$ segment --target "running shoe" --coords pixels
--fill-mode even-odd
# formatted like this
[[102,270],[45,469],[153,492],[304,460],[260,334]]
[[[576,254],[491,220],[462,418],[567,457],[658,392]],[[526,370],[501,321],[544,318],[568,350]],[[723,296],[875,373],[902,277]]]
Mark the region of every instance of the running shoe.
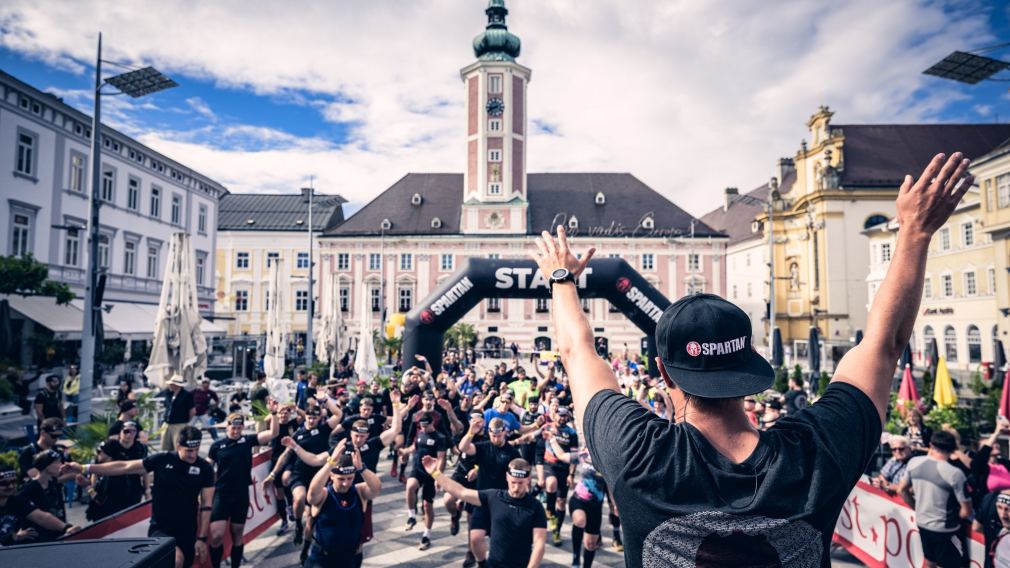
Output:
[[406,531],[410,531],[411,530],[416,526],[417,522],[415,517],[408,517],[407,521],[406,522]]
[[293,544],[297,546],[302,544],[303,540],[303,529],[300,524],[296,524],[294,537]]
[[457,512],[451,516],[451,523],[450,532],[452,536],[458,535],[460,528],[460,519],[461,513]]
[[419,550],[426,550],[431,547],[431,542],[430,538],[426,536],[422,536],[421,541],[419,546]]
[[282,536],[286,534],[290,529],[289,523],[288,523],[287,519],[283,519],[281,525],[277,532],[277,536]]
[[287,516],[290,521],[296,521],[295,515],[292,506],[288,505],[286,508],[286,512]]
[[478,564],[472,552],[468,550],[466,556],[462,565],[463,568],[472,568]]
[[548,521],[548,532],[554,532],[558,529],[557,522],[557,518],[554,516],[548,515],[547,519]]
[[619,553],[623,553],[624,549],[623,545],[620,541],[614,540],[612,543],[611,547],[614,552]]
[[562,543],[562,537],[561,539],[560,529],[552,530],[552,543],[556,546],[560,547]]

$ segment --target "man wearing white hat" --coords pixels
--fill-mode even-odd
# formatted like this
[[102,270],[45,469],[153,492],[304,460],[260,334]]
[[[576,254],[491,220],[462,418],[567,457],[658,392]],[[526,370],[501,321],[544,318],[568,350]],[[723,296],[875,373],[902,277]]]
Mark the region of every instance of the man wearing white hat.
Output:
[[191,422],[195,415],[195,403],[192,394],[184,388],[186,384],[182,376],[175,374],[167,381],[167,387],[161,394],[164,398],[164,420],[166,428],[161,440],[161,451],[171,451],[175,449],[177,437],[180,431]]

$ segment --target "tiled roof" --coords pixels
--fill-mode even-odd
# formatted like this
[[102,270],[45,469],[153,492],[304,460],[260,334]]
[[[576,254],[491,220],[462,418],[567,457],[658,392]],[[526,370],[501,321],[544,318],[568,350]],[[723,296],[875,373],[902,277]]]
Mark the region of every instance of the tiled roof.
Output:
[[1010,124],[925,124],[921,125],[831,125],[832,130],[841,129],[844,134],[844,169],[841,180],[842,187],[891,186],[899,185],[906,174],[917,176],[936,153],[960,151],[971,160],[989,153],[1010,137]]
[[[753,239],[759,239],[763,238],[763,232],[752,232],[752,222],[757,215],[761,214],[764,208],[760,203],[745,202],[741,200],[735,200],[730,202],[728,207],[721,206],[701,217],[701,221],[716,230],[721,231],[729,236],[728,246]],[[763,203],[767,198],[769,189],[767,183],[743,195],[745,195]]]
[[[227,194],[221,198],[219,205],[218,231],[305,231],[308,223],[308,204],[301,194]],[[328,195],[316,193],[313,199],[313,229],[320,231],[340,224],[344,220],[342,205],[346,200],[338,195]]]
[[[561,219],[576,217],[580,228],[623,226],[629,235],[647,214],[652,213],[656,230],[666,230],[673,234],[689,234],[692,216],[630,174],[622,173],[532,173],[527,175],[529,207],[528,234],[539,234],[541,230],[549,229]],[[413,173],[403,177],[339,226],[326,231],[327,235],[338,236],[380,235],[383,219],[389,219],[392,225],[385,235],[459,235],[463,190],[463,175],[446,173],[421,174]],[[695,225],[695,235],[699,237],[724,235],[699,221]],[[605,204],[596,205],[596,194],[603,192]],[[441,228],[433,228],[431,220],[436,217],[441,221]],[[411,200],[416,193],[422,199],[419,205]]]

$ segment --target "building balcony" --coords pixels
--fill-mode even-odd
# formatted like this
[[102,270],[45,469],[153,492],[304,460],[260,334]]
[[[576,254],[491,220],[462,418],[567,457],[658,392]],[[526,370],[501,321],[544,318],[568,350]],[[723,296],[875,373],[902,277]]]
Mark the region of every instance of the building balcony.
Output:
[[[106,282],[106,290],[156,295],[160,296],[163,281],[159,279],[152,279],[120,274],[108,274]],[[65,283],[73,287],[77,286],[84,287],[86,278],[86,271],[80,268],[49,264],[49,278],[56,281]],[[213,301],[215,292],[213,287],[197,286],[198,299]]]

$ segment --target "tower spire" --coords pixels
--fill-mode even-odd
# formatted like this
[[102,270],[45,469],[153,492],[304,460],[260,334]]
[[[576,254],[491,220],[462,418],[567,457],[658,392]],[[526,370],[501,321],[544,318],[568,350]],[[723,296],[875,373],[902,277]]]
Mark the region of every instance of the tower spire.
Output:
[[485,11],[488,17],[488,21],[485,31],[474,38],[473,47],[475,55],[479,60],[488,61],[512,61],[520,55],[521,43],[519,38],[507,30],[506,17],[508,13],[504,0],[489,0],[488,5]]

